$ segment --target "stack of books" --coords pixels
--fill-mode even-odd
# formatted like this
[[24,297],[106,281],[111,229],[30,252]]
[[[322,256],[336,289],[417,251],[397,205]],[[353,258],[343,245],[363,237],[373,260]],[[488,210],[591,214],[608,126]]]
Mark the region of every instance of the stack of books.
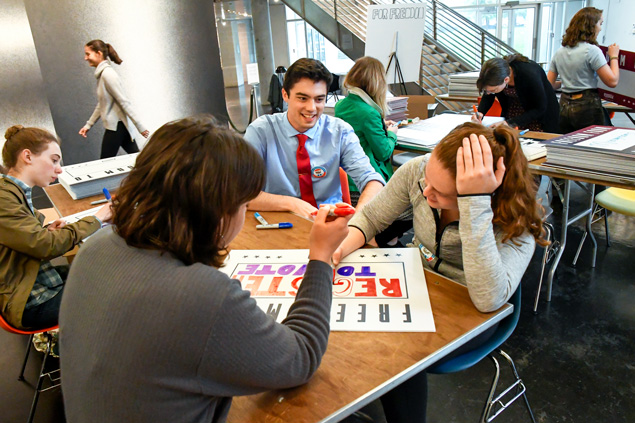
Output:
[[391,97],[387,99],[388,109],[389,109],[385,117],[386,120],[391,120],[397,122],[407,119],[408,103],[408,97]]
[[547,160],[545,165],[584,170],[593,172],[622,175],[635,178],[635,129],[600,126],[591,126],[547,141],[542,141],[547,150]]
[[[397,135],[398,143],[406,146],[417,147],[422,147],[425,149],[431,149],[440,141],[452,130],[459,125],[471,121],[471,115],[457,114],[440,114],[428,119],[422,120],[417,123],[398,129]],[[485,116],[482,123],[487,126],[505,120],[501,117],[495,117]]]
[[475,71],[471,72],[467,72],[454,74],[449,75],[449,81],[448,96],[454,96],[477,97],[481,94],[478,91],[476,84],[480,71]]
[[60,183],[74,200],[100,194],[104,187],[110,191],[117,189],[122,181],[134,167],[136,159],[139,153],[134,153],[93,161],[66,166],[62,167],[63,172],[58,178]]

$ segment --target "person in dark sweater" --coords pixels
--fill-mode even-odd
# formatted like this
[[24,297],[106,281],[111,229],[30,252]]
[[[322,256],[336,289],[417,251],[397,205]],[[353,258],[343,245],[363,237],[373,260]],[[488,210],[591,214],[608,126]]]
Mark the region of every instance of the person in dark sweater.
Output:
[[307,382],[319,365],[328,343],[333,271],[329,264],[331,255],[348,232],[346,218],[327,221],[328,207],[320,208],[311,231],[309,261],[297,296],[285,320],[280,324],[263,312],[240,282],[219,271],[227,254],[227,246],[243,227],[247,203],[261,192],[265,179],[265,166],[259,154],[238,135],[205,118],[189,118],[166,124],[151,137],[119,191],[114,206],[114,226],[101,231],[84,245],[72,265],[60,313],[60,353],[66,417],[68,422],[225,422],[234,395],[248,395],[271,389],[290,388]]
[[559,105],[553,87],[546,77],[546,73],[538,64],[519,54],[515,54],[499,58],[494,58],[487,61],[482,66],[477,83],[477,89],[483,93],[478,109],[478,116],[479,120],[488,112],[496,98],[499,102],[502,110],[501,116],[505,118],[505,123],[510,126],[535,131],[557,133],[559,129]]

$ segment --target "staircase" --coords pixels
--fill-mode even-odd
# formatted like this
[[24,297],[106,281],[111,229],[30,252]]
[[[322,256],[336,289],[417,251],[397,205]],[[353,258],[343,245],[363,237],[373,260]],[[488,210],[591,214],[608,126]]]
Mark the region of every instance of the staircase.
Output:
[[[290,8],[320,32],[330,41],[354,60],[364,55],[365,40],[368,6],[372,4],[426,3],[426,17],[419,83],[426,93],[433,95],[448,94],[449,75],[458,72],[477,70],[485,60],[495,57],[499,57],[516,52],[514,49],[465,18],[460,14],[436,0],[425,0],[419,1],[401,0],[282,0]],[[450,110],[464,110],[467,103],[450,102],[438,99],[440,103]]]

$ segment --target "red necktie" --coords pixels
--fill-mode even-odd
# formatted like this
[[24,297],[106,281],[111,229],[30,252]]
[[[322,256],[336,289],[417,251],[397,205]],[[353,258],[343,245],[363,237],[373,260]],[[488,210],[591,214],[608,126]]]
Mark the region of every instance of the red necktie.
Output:
[[298,142],[299,140],[296,156],[299,179],[299,183],[301,196],[302,199],[315,207],[317,207],[313,192],[310,158],[308,153],[305,147],[305,143],[308,138],[308,136],[304,134],[297,134]]

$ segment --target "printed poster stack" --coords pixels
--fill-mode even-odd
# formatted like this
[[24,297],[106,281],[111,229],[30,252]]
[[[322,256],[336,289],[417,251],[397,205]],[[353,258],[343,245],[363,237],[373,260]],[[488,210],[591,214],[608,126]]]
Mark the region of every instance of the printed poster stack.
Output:
[[392,97],[386,99],[388,106],[388,112],[385,118],[387,120],[391,120],[397,122],[407,119],[408,103],[408,97]]
[[59,177],[59,181],[69,194],[75,200],[99,194],[105,188],[111,191],[117,189],[122,181],[134,167],[136,158],[139,153],[134,153],[114,157],[66,166],[62,167],[63,172]]
[[623,175],[635,179],[635,129],[601,126],[594,125],[547,141],[541,141],[547,147],[547,160],[545,165],[584,170],[599,173]]
[[453,96],[462,97],[478,97],[480,94],[476,86],[480,71],[474,71],[472,72],[468,72],[453,74],[449,75],[449,81],[448,94],[451,98]]

